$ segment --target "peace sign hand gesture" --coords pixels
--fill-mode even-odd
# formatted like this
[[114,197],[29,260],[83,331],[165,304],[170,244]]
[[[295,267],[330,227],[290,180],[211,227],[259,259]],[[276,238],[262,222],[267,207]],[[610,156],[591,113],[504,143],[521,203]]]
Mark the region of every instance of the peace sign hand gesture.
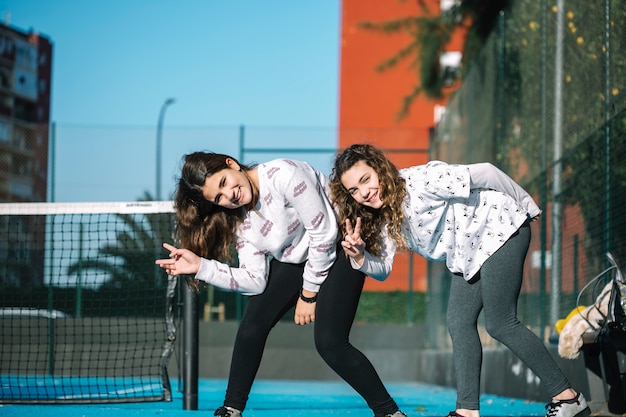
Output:
[[349,256],[360,266],[364,263],[365,242],[361,238],[360,232],[361,230],[361,218],[358,216],[354,229],[350,220],[346,218],[346,235],[341,243],[344,249],[344,252]]

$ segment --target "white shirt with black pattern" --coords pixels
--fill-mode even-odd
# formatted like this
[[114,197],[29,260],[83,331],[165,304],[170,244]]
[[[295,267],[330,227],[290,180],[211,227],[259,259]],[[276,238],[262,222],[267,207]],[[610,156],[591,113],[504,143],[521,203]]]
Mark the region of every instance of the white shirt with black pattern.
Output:
[[[506,183],[507,190],[496,190],[476,187],[482,184],[473,184],[470,177],[470,169],[468,165],[449,164],[439,161],[432,161],[427,164],[399,170],[406,182],[407,196],[403,204],[405,218],[402,226],[409,248],[430,260],[446,262],[447,267],[451,272],[462,275],[466,280],[470,280],[480,269],[483,263],[509,239],[530,216],[529,211],[536,212],[535,207],[525,207],[510,195],[514,187],[516,194],[529,195],[511,180]],[[506,175],[489,164],[484,164],[483,169],[490,169],[488,177]]]
[[[449,270],[469,280],[479,271],[484,262],[514,234],[524,222],[542,213],[530,195],[507,175],[490,163],[463,165],[449,164],[439,161],[432,161],[426,164],[399,170],[400,175],[405,179],[407,194],[403,203],[404,219],[402,228],[408,247],[431,261],[445,261]],[[374,257],[366,251],[365,261],[360,267],[353,261],[351,266],[382,281],[389,275],[395,254],[395,243],[384,233],[380,238],[383,251],[380,257]]]
[[298,264],[306,261],[303,276],[293,279],[303,279],[303,288],[317,293],[336,257],[336,247],[338,230],[336,217],[328,197],[328,178],[305,162],[285,159],[276,159],[257,166],[260,192],[259,201],[254,210],[249,211],[237,234],[236,247],[240,267],[234,268],[214,260],[202,259],[196,278],[208,282],[221,288],[249,295],[262,293],[265,288],[269,272],[269,262],[273,258],[286,263]]

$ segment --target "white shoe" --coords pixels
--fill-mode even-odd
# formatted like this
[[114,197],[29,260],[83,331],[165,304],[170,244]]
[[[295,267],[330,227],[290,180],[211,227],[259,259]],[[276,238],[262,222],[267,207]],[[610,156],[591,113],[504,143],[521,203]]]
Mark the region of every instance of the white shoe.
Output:
[[547,411],[546,417],[588,417],[591,413],[586,401],[582,393],[578,393],[573,399],[552,402],[546,405]]
[[407,417],[407,415],[403,412],[399,410],[392,414],[388,414],[384,417]]

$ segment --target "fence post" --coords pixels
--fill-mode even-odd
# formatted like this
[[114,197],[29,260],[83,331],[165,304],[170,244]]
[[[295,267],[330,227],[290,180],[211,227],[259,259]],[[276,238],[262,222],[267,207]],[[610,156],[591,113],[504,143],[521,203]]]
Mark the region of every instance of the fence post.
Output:
[[199,296],[197,292],[190,288],[189,285],[183,284],[183,350],[184,354],[183,359],[183,410],[198,410],[198,371],[199,333],[198,300]]

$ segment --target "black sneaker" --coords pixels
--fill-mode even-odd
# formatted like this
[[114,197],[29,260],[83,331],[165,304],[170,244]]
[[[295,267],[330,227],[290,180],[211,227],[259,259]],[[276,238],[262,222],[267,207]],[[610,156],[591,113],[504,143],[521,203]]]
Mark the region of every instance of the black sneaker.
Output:
[[407,417],[407,415],[403,412],[400,410],[399,410],[392,414],[388,414],[384,416],[386,417]]
[[456,411],[452,411],[445,417],[465,417],[460,414],[456,413]]
[[225,417],[241,417],[242,413],[238,410],[231,407],[225,406],[221,406],[215,411],[214,416]]
[[591,413],[586,401],[582,393],[578,393],[574,398],[570,400],[555,401],[546,405],[547,411],[546,417],[588,417]]

